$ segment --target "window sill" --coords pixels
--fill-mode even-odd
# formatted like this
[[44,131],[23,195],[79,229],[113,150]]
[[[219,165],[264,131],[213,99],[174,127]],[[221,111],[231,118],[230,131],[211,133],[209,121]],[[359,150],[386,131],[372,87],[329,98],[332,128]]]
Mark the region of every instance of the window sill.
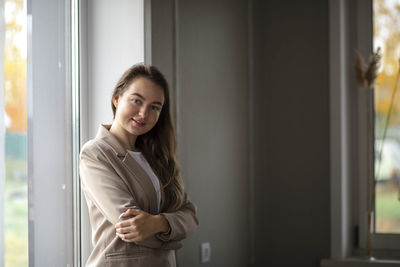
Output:
[[348,258],[346,259],[325,259],[321,260],[321,267],[385,267],[396,266],[400,266],[400,261],[398,260],[385,260],[379,259],[371,260],[359,258]]

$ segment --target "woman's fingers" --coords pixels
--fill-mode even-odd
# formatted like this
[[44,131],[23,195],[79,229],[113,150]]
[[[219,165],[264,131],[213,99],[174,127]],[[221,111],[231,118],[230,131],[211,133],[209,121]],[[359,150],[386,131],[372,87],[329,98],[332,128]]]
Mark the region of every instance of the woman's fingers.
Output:
[[120,219],[131,216],[135,216],[140,214],[141,210],[135,206],[131,209],[129,209],[127,210],[119,216],[119,220]]
[[116,228],[116,232],[120,234],[124,234],[132,232],[136,231],[135,230],[135,228],[131,226],[129,227]]
[[[137,219],[138,219],[149,214],[137,208],[133,208],[135,209],[129,209],[120,215],[120,219],[122,218],[123,220],[122,221],[115,224],[115,228],[131,226],[135,221],[133,219],[133,218],[124,219],[123,218],[130,217],[137,217]],[[142,216],[139,216],[140,215]]]
[[154,220],[155,217],[148,213],[144,211],[137,209],[130,209],[124,212],[122,217],[130,216],[132,218],[124,219],[123,221],[119,222],[115,225],[116,233],[121,239],[127,242],[138,242],[143,240],[151,236],[157,232],[159,232],[155,230],[156,226]]
[[117,233],[116,235],[124,241],[127,242],[136,242],[140,240],[137,240],[138,235],[137,233],[133,233],[121,234]]
[[116,229],[120,228],[129,227],[133,225],[134,224],[132,220],[134,219],[127,219],[129,220],[125,220],[116,224],[115,227]]

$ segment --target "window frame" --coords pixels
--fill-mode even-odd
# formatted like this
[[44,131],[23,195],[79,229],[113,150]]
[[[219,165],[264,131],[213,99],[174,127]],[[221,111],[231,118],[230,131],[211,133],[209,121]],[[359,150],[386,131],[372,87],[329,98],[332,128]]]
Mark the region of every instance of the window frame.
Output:
[[42,1],[27,0],[27,30],[28,48],[27,76],[28,148],[28,205],[29,249],[29,266],[74,266],[74,261],[73,193],[72,168],[71,108],[70,53],[70,0]]
[[81,200],[81,191],[79,173],[79,153],[81,146],[81,138],[80,101],[80,0],[69,0],[70,2],[69,14],[70,22],[70,66],[71,70],[70,74],[71,88],[71,137],[72,153],[71,157],[72,169],[72,179],[73,231],[73,258],[74,266],[78,267],[82,266],[82,250],[81,246],[82,242],[81,219],[81,209],[82,205]]
[[[358,0],[354,1],[338,0],[330,0],[329,4],[330,14],[330,133],[330,152],[331,160],[330,164],[331,204],[331,258],[343,259],[353,256],[362,256],[366,254],[366,245],[368,224],[367,219],[367,205],[369,197],[368,187],[373,187],[374,171],[373,173],[374,148],[372,144],[368,149],[366,145],[368,138],[367,133],[369,128],[366,101],[369,93],[372,100],[373,90],[360,90],[356,83],[353,70],[354,58],[353,48],[358,50],[362,55],[366,56],[372,54],[372,46],[373,0]],[[400,234],[377,234],[372,234],[373,256],[378,257],[400,259],[400,250],[398,246],[400,242]],[[367,166],[373,167],[369,171],[369,178]],[[374,131],[373,123],[369,125]]]

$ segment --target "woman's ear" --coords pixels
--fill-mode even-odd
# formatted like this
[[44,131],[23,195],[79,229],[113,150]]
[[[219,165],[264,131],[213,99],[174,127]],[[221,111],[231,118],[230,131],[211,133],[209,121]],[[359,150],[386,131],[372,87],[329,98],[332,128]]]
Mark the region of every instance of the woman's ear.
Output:
[[113,101],[113,103],[116,110],[118,106],[119,95],[115,95],[117,96],[114,96]]

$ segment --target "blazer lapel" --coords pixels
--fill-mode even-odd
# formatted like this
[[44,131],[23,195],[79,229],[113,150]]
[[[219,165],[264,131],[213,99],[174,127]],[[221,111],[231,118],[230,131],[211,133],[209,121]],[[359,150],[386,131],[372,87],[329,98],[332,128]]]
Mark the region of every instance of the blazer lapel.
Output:
[[141,185],[144,192],[149,201],[149,212],[152,214],[157,214],[158,212],[157,205],[158,207],[157,198],[157,194],[151,179],[146,172],[136,160],[127,152],[123,160],[122,161],[125,166],[131,173]]
[[[157,214],[158,212],[157,205],[158,207],[157,198],[157,194],[151,181],[151,178],[147,174],[145,170],[136,161],[109,131],[111,125],[101,125],[98,130],[96,138],[101,139],[111,146],[117,156],[121,159],[124,165],[130,172],[140,184],[143,190],[145,195],[149,202],[149,212],[153,214]],[[161,181],[160,184],[161,187]]]

